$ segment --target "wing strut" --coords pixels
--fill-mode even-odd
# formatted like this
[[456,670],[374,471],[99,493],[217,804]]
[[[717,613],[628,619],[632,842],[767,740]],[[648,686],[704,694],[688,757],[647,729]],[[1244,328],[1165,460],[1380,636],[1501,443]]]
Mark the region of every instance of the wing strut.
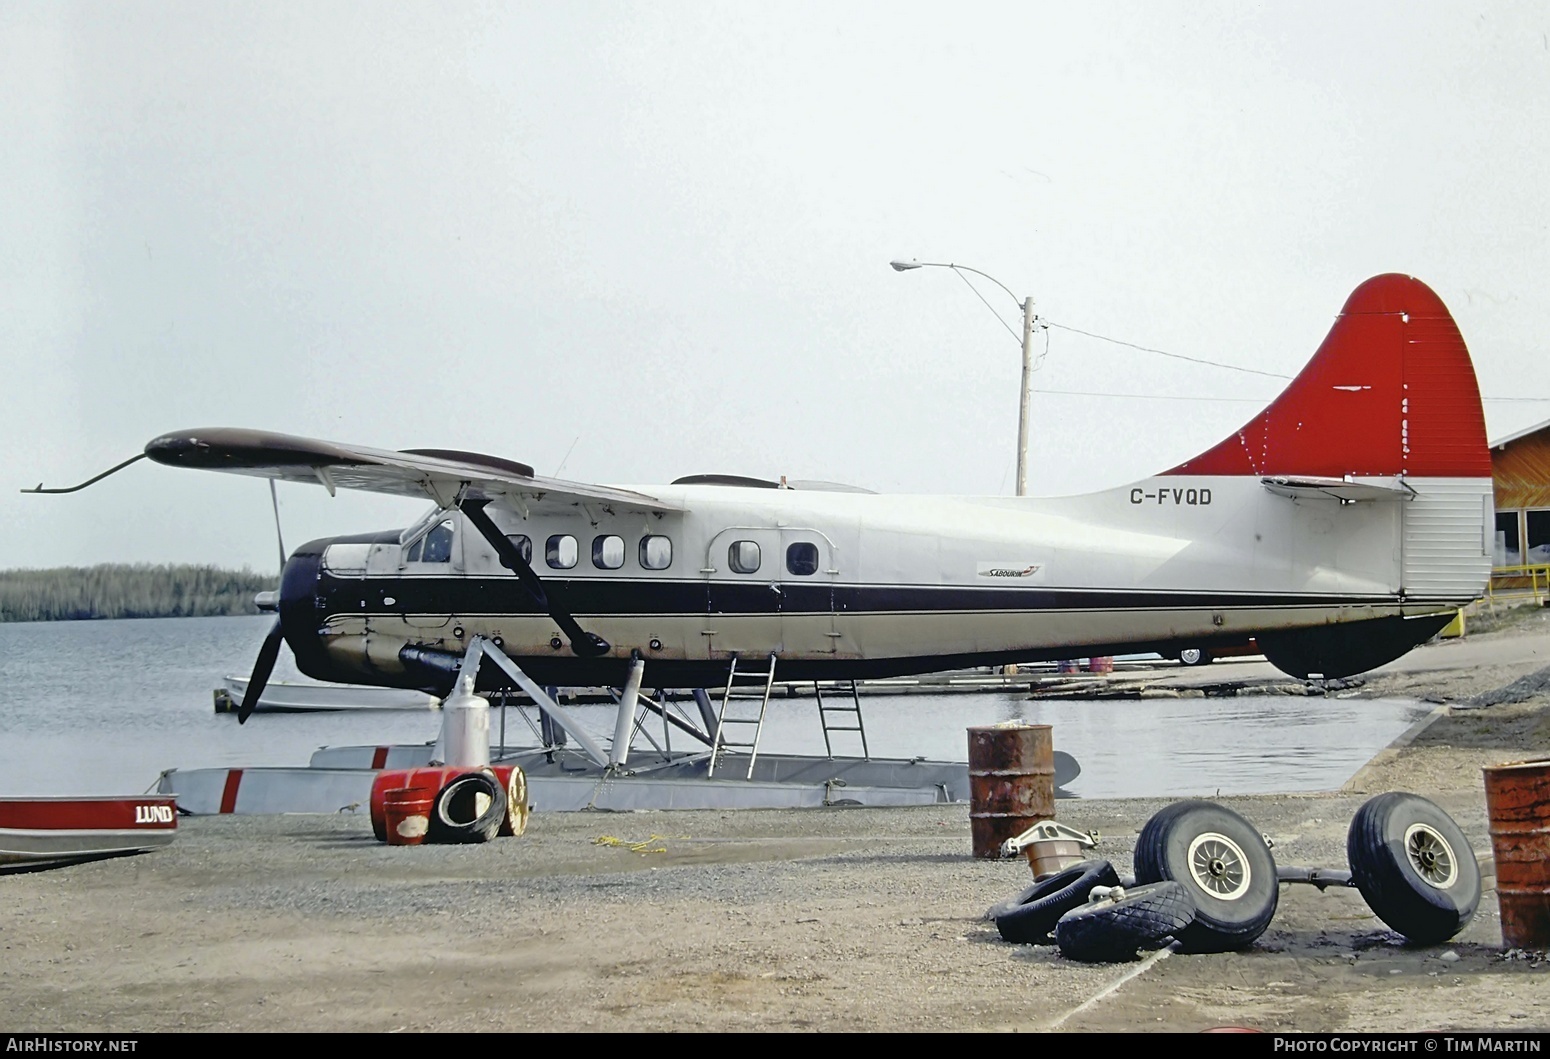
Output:
[[495,550],[503,566],[513,571],[522,585],[568,637],[573,653],[579,657],[596,657],[611,651],[611,645],[596,634],[585,632],[567,611],[549,596],[542,581],[514,545],[499,529],[484,510],[488,500],[463,500],[459,506],[463,513]]

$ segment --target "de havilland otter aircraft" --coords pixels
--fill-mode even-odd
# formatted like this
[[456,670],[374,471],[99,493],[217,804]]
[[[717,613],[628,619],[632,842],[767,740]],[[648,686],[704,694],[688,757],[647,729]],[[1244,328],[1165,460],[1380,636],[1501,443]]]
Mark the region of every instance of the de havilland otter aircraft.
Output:
[[[1478,386],[1464,341],[1440,298],[1419,280],[1391,273],[1363,282],[1351,296],[1313,359],[1270,406],[1215,447],[1149,479],[1088,495],[1049,498],[882,495],[837,486],[700,474],[663,486],[615,487],[546,479],[516,461],[446,449],[382,450],[243,429],[184,430],[154,438],[143,453],[161,464],[425,498],[436,506],[411,528],[323,539],[301,546],[284,563],[276,623],[261,652],[242,715],[252,709],[284,637],[302,673],[323,681],[419,688],[446,695],[474,637],[498,647],[538,685],[621,687],[642,660],[656,688],[708,688],[775,666],[787,681],[882,677],[1006,663],[1256,642],[1270,662],[1297,678],[1346,676],[1384,664],[1428,639],[1484,589],[1491,565],[1492,479]],[[508,672],[488,666],[477,673],[480,691],[512,687]]]

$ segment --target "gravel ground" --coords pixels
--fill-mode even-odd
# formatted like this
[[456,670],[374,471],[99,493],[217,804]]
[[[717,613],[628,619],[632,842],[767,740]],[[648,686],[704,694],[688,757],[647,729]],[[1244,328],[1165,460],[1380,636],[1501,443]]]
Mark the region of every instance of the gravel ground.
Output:
[[[1447,945],[1411,947],[1373,916],[1355,890],[1283,886],[1275,922],[1255,946],[1241,954],[1153,956],[1140,963],[1086,966],[1062,959],[1055,947],[1006,945],[982,912],[1029,883],[1026,862],[972,859],[966,805],[887,809],[537,814],[524,837],[465,847],[386,847],[374,842],[364,815],[185,818],[175,845],[151,855],[0,876],[0,1030],[124,1032],[166,1030],[1026,1030],[1199,1029],[1230,1023],[1285,1030],[1550,1029],[1550,966],[1541,954],[1502,951],[1479,767],[1550,754],[1550,696],[1542,679],[1522,701],[1438,708],[1428,727],[1380,754],[1341,791],[1315,795],[1222,799],[1274,839],[1277,863],[1344,868],[1347,823],[1370,794],[1397,788],[1425,794],[1455,817],[1484,861],[1486,891],[1475,919]],[[1538,613],[1498,631],[1418,652],[1368,679],[1363,693],[1416,695],[1462,705],[1546,668],[1550,636]],[[1128,872],[1137,832],[1164,800],[1061,801],[1061,820],[1103,834],[1099,852]]]

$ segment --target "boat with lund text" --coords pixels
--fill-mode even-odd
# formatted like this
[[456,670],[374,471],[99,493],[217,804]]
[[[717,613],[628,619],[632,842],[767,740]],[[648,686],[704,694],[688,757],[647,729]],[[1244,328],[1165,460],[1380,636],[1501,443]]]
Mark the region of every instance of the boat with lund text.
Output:
[[177,812],[175,795],[142,795],[125,797],[26,797],[0,798],[0,865],[70,861],[145,852],[170,844],[176,834]]

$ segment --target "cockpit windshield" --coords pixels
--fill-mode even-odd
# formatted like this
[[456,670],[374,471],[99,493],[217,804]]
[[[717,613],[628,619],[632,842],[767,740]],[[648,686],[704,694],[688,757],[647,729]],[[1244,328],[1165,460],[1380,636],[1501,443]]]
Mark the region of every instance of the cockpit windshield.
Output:
[[445,512],[439,507],[431,507],[425,514],[409,527],[402,531],[399,538],[400,545],[406,545],[423,535],[445,517]]
[[446,563],[452,560],[454,533],[453,521],[443,509],[433,508],[400,536],[401,546],[405,546],[403,561],[410,563]]

